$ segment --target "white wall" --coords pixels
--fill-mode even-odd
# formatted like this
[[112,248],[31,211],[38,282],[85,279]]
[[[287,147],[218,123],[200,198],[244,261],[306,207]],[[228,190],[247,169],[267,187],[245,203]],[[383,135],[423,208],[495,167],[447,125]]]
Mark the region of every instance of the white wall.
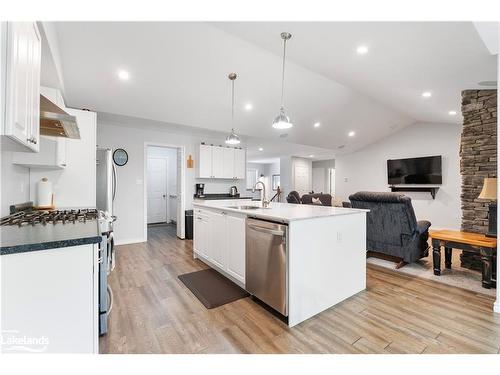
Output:
[[9,151],[1,151],[1,158],[1,211],[0,216],[2,217],[9,214],[9,205],[23,203],[29,200],[30,195],[29,192],[29,168],[18,166],[12,164],[12,158],[13,152]]
[[[210,144],[224,144],[225,135],[213,132],[201,134],[194,128],[184,132],[168,124],[164,123],[159,126],[153,126],[146,120],[134,119],[135,125],[124,125],[120,123],[100,120],[98,115],[98,124],[97,137],[99,147],[122,148],[126,150],[129,156],[129,161],[124,167],[117,167],[117,191],[114,205],[115,215],[119,218],[114,226],[116,243],[125,243],[140,242],[144,240],[144,170],[144,142],[185,147],[186,158],[191,154],[194,161],[194,168],[186,169],[186,160],[179,161],[186,172],[185,181],[186,190],[185,195],[186,209],[191,209],[192,205],[195,183],[202,182],[206,184],[205,193],[228,193],[231,186],[235,184],[240,192],[245,191],[245,181],[199,179],[195,178],[198,165],[198,145],[203,141]],[[130,121],[129,117],[123,121]]]
[[442,155],[443,181],[434,201],[429,193],[404,193],[411,197],[417,220],[430,220],[433,228],[439,228],[460,229],[461,221],[461,207],[460,202],[461,184],[459,150],[461,127],[456,125],[440,124],[426,124],[422,123],[409,126],[390,136],[357,152],[337,157],[335,161],[336,169],[336,196],[342,200],[348,200],[349,195],[359,191],[388,191],[386,159],[405,158],[436,155]]

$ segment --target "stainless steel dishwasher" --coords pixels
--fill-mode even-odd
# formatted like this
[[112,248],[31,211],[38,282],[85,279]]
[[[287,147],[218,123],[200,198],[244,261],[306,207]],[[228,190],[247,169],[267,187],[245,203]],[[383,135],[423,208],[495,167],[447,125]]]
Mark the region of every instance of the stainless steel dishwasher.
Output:
[[249,218],[246,223],[246,280],[245,287],[248,292],[279,312],[283,315],[288,316],[288,291],[287,268],[287,242],[288,226],[284,224]]

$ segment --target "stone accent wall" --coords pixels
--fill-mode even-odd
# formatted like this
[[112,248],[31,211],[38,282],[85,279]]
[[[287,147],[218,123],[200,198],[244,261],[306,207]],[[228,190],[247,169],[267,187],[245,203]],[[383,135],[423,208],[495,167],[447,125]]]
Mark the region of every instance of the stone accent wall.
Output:
[[462,104],[463,126],[460,151],[461,163],[460,167],[462,178],[462,192],[461,196],[462,214],[462,230],[470,232],[486,233],[488,226],[488,205],[489,201],[477,200],[482,188],[484,177],[496,177],[497,165],[497,90],[464,90],[462,94]]

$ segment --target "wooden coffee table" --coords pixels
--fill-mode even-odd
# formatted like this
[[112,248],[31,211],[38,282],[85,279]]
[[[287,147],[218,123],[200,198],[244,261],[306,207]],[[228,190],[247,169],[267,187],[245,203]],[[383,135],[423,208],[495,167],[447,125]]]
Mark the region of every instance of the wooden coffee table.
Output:
[[485,288],[490,288],[495,286],[495,282],[491,281],[493,277],[496,281],[496,266],[494,261],[496,257],[497,239],[486,236],[482,234],[473,233],[449,230],[438,230],[434,231],[429,231],[429,235],[432,239],[433,255],[433,266],[434,274],[439,276],[441,273],[441,248],[444,247],[445,253],[445,267],[451,270],[451,261],[452,249],[457,249],[478,254],[480,255],[482,262],[482,286]]

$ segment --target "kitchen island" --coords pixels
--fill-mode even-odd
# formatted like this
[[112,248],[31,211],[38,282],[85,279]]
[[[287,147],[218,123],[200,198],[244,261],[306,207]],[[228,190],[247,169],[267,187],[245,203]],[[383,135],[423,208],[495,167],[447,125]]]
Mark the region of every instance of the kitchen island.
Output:
[[[255,264],[248,268],[247,260],[249,248],[255,249],[255,243],[248,243],[249,219],[258,219],[265,223],[278,223],[287,228],[282,245],[285,255],[284,265],[286,269],[285,292],[285,314],[288,319],[288,325],[293,326],[306,320],[366,288],[366,210],[309,205],[298,205],[283,203],[271,203],[268,208],[257,207],[257,203],[250,205],[225,205],[215,202],[194,202],[193,207],[195,212],[194,255],[247,290],[247,281],[253,277],[249,272],[256,272]],[[272,281],[268,288],[275,288],[277,284]],[[262,268],[266,268],[269,264],[262,264]]]

